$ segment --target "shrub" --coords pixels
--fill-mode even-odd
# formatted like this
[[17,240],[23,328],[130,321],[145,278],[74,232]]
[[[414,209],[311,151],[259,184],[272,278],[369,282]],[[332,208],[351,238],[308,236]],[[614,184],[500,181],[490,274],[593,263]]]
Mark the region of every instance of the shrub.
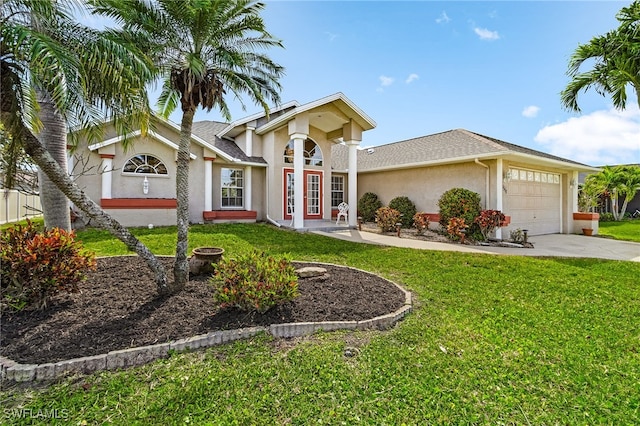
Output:
[[398,211],[401,213],[400,223],[402,223],[402,228],[410,228],[413,224],[413,218],[416,213],[416,207],[414,203],[408,197],[404,196],[399,196],[391,200],[388,207],[389,207]]
[[380,207],[376,212],[375,220],[378,226],[382,232],[392,232],[396,230],[396,224],[400,222],[401,213],[397,210],[393,209],[389,207]]
[[81,243],[75,240],[75,233],[56,228],[49,230],[40,231],[28,220],[26,225],[17,225],[4,230],[0,239],[1,264],[0,271],[0,287],[2,303],[15,309],[30,307],[44,309],[51,297],[59,292],[76,292],[78,283],[86,278],[86,271],[95,268],[96,263],[94,254],[84,250]]
[[423,212],[417,212],[413,217],[413,225],[417,230],[417,235],[423,235],[426,229],[428,229],[430,220],[428,214]]
[[516,229],[511,231],[510,232],[510,238],[512,242],[521,244],[524,243],[524,232],[519,228]]
[[363,221],[368,222],[373,222],[375,219],[376,211],[383,206],[381,202],[376,194],[371,192],[367,192],[362,196],[358,202],[358,216],[362,217]]
[[464,218],[459,218],[455,217],[450,219],[448,223],[446,228],[449,238],[455,241],[459,240],[462,242],[464,242],[465,237],[468,226],[465,222]]
[[480,215],[481,210],[480,199],[480,195],[472,191],[462,188],[454,188],[443,193],[438,202],[440,218],[439,224],[446,229],[451,218],[462,218],[469,227],[467,235],[475,239],[481,239],[482,237],[479,226],[474,223],[475,218]]
[[599,222],[611,222],[615,221],[615,219],[613,213],[600,213],[599,216]]
[[505,215],[501,211],[497,210],[483,210],[478,217],[476,217],[474,221],[479,227],[485,242],[488,238],[489,234],[497,228],[502,226],[502,223],[506,220]]
[[246,254],[240,255],[236,258],[223,258],[215,267],[214,273],[210,281],[215,289],[214,301],[222,308],[235,307],[245,311],[255,311],[262,313],[279,304],[293,300],[298,294],[298,279],[293,266],[287,259],[273,257],[257,250]]

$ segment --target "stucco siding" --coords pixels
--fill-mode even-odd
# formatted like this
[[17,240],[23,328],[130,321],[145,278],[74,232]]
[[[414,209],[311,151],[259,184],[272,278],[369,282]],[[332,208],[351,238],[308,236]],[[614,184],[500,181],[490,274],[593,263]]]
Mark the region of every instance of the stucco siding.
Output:
[[388,205],[391,200],[398,196],[406,196],[414,202],[418,211],[437,213],[439,210],[437,202],[444,192],[455,187],[462,187],[478,193],[484,199],[485,189],[485,168],[473,163],[460,164],[370,173],[361,173],[358,177],[358,200],[367,192],[376,193],[384,205]]

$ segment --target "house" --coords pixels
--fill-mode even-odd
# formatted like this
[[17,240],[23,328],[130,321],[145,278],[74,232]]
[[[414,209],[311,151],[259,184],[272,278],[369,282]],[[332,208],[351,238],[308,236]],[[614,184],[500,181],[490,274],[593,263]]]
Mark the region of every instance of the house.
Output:
[[[332,207],[344,201],[357,206],[357,150],[364,132],[375,127],[375,122],[341,92],[303,105],[292,101],[270,111],[269,117],[262,113],[229,123],[206,121],[194,123],[192,129],[189,192],[191,222],[264,221],[280,224],[285,223],[297,229],[304,229],[304,221],[332,219]],[[168,225],[175,224],[175,187],[176,159],[180,130],[175,124],[158,119],[144,137],[138,132],[129,136],[133,142],[126,149],[122,143],[124,138],[116,135],[113,129],[108,129],[104,141],[92,144],[80,143],[75,155],[89,169],[100,172],[80,176],[77,181],[91,199],[98,200],[106,211],[126,226]],[[332,145],[343,144],[347,152],[345,166],[341,169],[332,168]],[[349,215],[349,225],[356,226],[356,215]]]
[[[573,219],[573,213],[577,211],[578,172],[598,170],[589,166],[462,129],[458,129],[440,133],[375,147],[360,152],[358,160],[358,189],[361,194],[367,191],[375,192],[383,203],[387,204],[396,196],[407,196],[415,203],[417,210],[432,213],[432,221],[437,222],[438,200],[445,191],[455,187],[462,187],[480,194],[483,209],[501,210],[509,219],[508,225],[497,232],[497,237],[502,238],[502,232],[517,229],[527,229],[529,235],[556,233],[577,233],[585,224]],[[336,146],[334,156],[339,168],[346,158],[344,149]]]
[[[192,133],[189,191],[191,223],[263,221],[303,230],[308,220],[328,221],[335,216],[337,205],[346,200],[353,211],[358,199],[366,192],[375,192],[385,204],[396,196],[407,195],[420,211],[438,213],[437,201],[443,192],[454,187],[464,187],[480,194],[484,208],[501,210],[510,217],[509,229],[529,229],[529,235],[578,232],[580,224],[573,220],[572,212],[577,212],[577,173],[598,170],[585,165],[460,129],[370,148],[365,150],[359,149],[365,131],[375,128],[376,123],[341,92],[306,104],[291,102],[272,110],[268,116],[260,113],[229,123],[202,121],[193,124]],[[87,166],[101,172],[79,176],[78,182],[88,195],[126,226],[175,225],[175,162],[180,130],[175,124],[158,119],[153,129],[143,136],[139,132],[130,136],[134,141],[127,150],[122,143],[123,139],[110,130],[103,141],[89,145],[81,144],[76,154]],[[355,226],[357,219],[355,214],[349,214],[349,226]]]

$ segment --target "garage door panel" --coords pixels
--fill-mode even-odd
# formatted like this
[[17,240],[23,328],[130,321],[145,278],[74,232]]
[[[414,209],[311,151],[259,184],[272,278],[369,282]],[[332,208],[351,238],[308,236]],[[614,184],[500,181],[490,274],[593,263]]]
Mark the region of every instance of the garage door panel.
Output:
[[[561,229],[561,194],[559,182],[559,177],[549,179],[553,174],[540,171],[527,171],[512,169],[510,173],[513,179],[507,185],[507,193],[504,198],[505,214],[510,215],[511,219],[510,229],[527,229],[530,235],[536,235],[552,233],[559,233]],[[535,179],[536,175],[540,176],[544,175],[545,179],[541,178]]]

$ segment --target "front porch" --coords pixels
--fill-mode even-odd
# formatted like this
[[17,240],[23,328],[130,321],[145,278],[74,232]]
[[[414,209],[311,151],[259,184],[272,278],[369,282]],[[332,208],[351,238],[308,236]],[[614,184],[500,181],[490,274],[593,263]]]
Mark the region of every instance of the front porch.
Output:
[[329,232],[333,232],[342,231],[356,228],[348,226],[342,219],[338,225],[335,220],[304,220],[302,228],[295,228],[291,222],[291,220],[277,220],[276,222],[281,228],[295,230],[299,232],[312,232],[316,231]]

